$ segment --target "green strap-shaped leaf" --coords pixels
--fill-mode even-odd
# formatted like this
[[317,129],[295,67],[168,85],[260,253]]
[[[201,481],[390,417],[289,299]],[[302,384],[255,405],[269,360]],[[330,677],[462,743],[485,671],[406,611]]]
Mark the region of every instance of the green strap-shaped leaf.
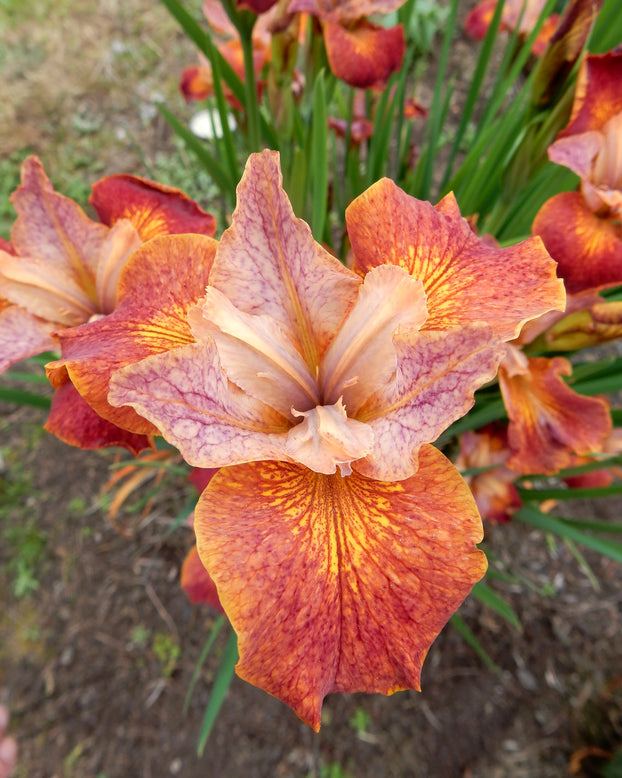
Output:
[[202,756],[207,742],[233,677],[235,665],[238,659],[237,638],[235,631],[231,630],[226,644],[222,661],[217,675],[212,687],[212,691],[205,712],[201,727],[197,748],[198,755]]

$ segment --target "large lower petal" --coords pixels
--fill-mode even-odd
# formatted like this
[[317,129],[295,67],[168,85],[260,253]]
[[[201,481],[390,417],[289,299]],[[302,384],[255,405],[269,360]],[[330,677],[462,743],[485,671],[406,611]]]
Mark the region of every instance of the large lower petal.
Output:
[[398,360],[396,379],[369,399],[356,415],[358,420],[368,423],[374,434],[374,447],[370,456],[353,463],[353,468],[369,477],[390,481],[409,477],[417,470],[417,451],[422,444],[434,441],[451,423],[467,413],[473,404],[475,390],[494,377],[503,353],[489,328],[481,325],[445,331],[407,331],[396,334],[394,339]]
[[499,372],[500,386],[510,422],[508,430],[508,440],[512,456],[508,461],[508,467],[525,474],[552,474],[573,464],[573,454],[585,454],[602,450],[603,444],[611,431],[611,419],[607,400],[595,397],[585,397],[574,392],[562,379],[562,375],[570,375],[572,371],[570,362],[562,357],[549,358],[530,358],[525,373],[509,374],[503,366]]
[[193,342],[187,318],[189,310],[205,292],[217,244],[212,238],[196,235],[173,235],[153,239],[134,252],[121,273],[118,291],[119,303],[114,313],[82,326],[63,330],[57,334],[62,350],[62,359],[48,366],[48,378],[57,386],[67,372],[79,392],[98,414],[115,424],[136,433],[153,434],[157,429],[130,408],[112,408],[107,399],[110,377],[115,370],[149,356]]
[[486,569],[485,555],[474,546],[482,539],[481,521],[468,487],[451,464],[439,451],[430,446],[421,450],[419,473],[400,483],[383,483],[355,474],[348,477],[320,475],[295,465],[265,462],[220,470],[203,494],[195,512],[196,541],[202,561],[217,585],[220,600],[238,635],[240,659],[236,669],[241,677],[285,701],[315,729],[319,729],[322,700],[330,692],[377,692],[388,694],[407,688],[419,689],[421,666],[432,641]]
[[424,329],[444,329],[479,322],[486,322],[505,340],[516,337],[525,322],[552,309],[563,310],[565,296],[562,282],[555,276],[555,265],[539,241],[530,240],[502,249],[487,245],[476,236],[461,215],[453,195],[449,195],[434,207],[407,194],[388,179],[383,179],[372,186],[350,204],[346,212],[347,227],[355,258],[354,269],[363,274],[374,267],[388,263],[399,265],[423,282],[429,313]]
[[147,358],[116,371],[110,381],[109,401],[114,406],[129,405],[158,428],[169,443],[175,446],[189,464],[195,467],[209,468],[264,459],[287,459],[284,449],[289,424],[274,410],[247,395],[228,381],[222,370],[215,343],[194,343]]
[[578,192],[566,192],[556,195],[543,204],[533,223],[532,232],[541,237],[547,250],[558,263],[558,273],[564,280],[568,293],[575,294],[587,289],[595,289],[622,282],[622,228],[619,223],[596,215],[588,208],[582,195]]

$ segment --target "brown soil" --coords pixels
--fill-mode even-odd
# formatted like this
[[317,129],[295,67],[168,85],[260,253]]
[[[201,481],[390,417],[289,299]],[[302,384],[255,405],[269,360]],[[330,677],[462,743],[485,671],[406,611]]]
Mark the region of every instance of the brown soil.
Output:
[[[178,586],[179,568],[193,537],[186,527],[174,528],[193,491],[183,481],[165,480],[146,510],[122,513],[115,528],[99,498],[114,454],[73,450],[40,430],[44,412],[0,404],[0,592],[0,699],[12,709],[12,730],[20,742],[19,778],[274,778],[381,778],[555,778],[569,774],[597,776],[597,748],[609,753],[622,745],[622,572],[618,564],[586,551],[587,572],[562,542],[518,524],[487,529],[486,549],[511,579],[492,583],[515,609],[523,626],[521,632],[474,600],[467,601],[460,612],[498,668],[489,669],[451,626],[434,643],[424,669],[421,694],[329,696],[325,704],[322,732],[316,736],[284,705],[235,677],[203,758],[195,756],[200,723],[226,640],[223,632],[206,664],[185,717],[182,703],[201,649],[216,617],[205,607],[191,607]],[[181,65],[194,60],[193,48],[178,35],[163,9],[144,0],[101,0],[96,4],[83,2],[33,2],[30,19],[20,10],[3,39],[9,56],[0,56],[4,88],[0,142],[16,159],[32,149],[41,155],[59,190],[65,191],[64,159],[84,154],[87,184],[106,172],[147,173],[128,138],[138,138],[147,163],[153,166],[158,152],[175,153],[169,134],[151,109],[155,91],[175,100],[175,81]],[[574,505],[575,515],[619,518],[620,503]],[[33,590],[18,597],[14,588],[24,582]],[[143,54],[150,65],[137,64]]]

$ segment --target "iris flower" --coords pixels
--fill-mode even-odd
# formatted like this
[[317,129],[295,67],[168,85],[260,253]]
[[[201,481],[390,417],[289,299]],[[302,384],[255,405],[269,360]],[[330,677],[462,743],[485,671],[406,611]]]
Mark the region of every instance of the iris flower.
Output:
[[[31,157],[23,164],[21,185],[12,196],[18,217],[11,231],[11,243],[0,248],[0,372],[21,359],[58,348],[59,337],[86,322],[110,314],[117,306],[119,278],[132,253],[145,242],[158,235],[190,231],[214,235],[215,219],[179,190],[131,176],[109,176],[94,184],[90,200],[102,222],[92,221],[73,200],[55,192],[38,158]],[[63,369],[55,373],[56,392],[46,428],[68,442],[86,447],[122,444],[135,452],[148,445],[147,437],[133,435],[104,422],[83,402]]]
[[508,346],[508,353],[499,370],[499,383],[510,423],[508,429],[508,442],[512,455],[507,462],[507,466],[523,474],[553,474],[573,464],[575,456],[601,451],[605,441],[611,433],[612,425],[608,402],[604,398],[583,396],[574,391],[561,377],[572,374],[571,362],[562,357],[527,357],[513,346]]
[[292,0],[288,8],[290,12],[306,12],[317,18],[321,23],[325,47],[330,67],[335,76],[353,87],[383,89],[391,75],[401,68],[405,50],[405,37],[402,25],[386,28],[369,22],[367,17],[377,14],[388,14],[398,9],[406,0]]
[[[140,312],[126,283],[126,303],[84,332],[85,364],[114,358],[126,365],[112,370],[108,402],[122,412],[129,408],[156,426],[193,467],[220,468],[202,493],[194,513],[198,552],[239,639],[238,674],[290,704],[301,718],[318,730],[323,697],[331,691],[391,691],[419,687],[421,666],[431,642],[485,570],[485,555],[476,548],[483,530],[472,495],[456,469],[430,442],[472,405],[474,390],[495,375],[504,340],[515,337],[525,321],[553,307],[563,307],[564,293],[551,260],[537,239],[501,251],[481,244],[461,217],[452,196],[435,207],[406,195],[389,180],[380,181],[349,206],[347,219],[357,272],[348,270],[314,241],[308,226],[295,217],[283,188],[276,151],[251,156],[238,189],[238,205],[213,257],[207,289],[183,322],[179,314],[188,307],[183,284],[176,284],[177,317],[165,313],[160,322],[171,337],[169,348],[142,358]],[[149,243],[154,265],[159,251],[194,257],[193,236],[172,236]],[[74,338],[75,367],[80,365],[80,338]],[[175,326],[184,333],[178,344],[172,342]]]
[[579,191],[561,193],[548,200],[537,214],[531,231],[541,236],[550,254],[558,261],[560,275],[564,278],[568,292],[574,294],[589,289],[598,289],[622,282],[622,113],[622,53],[611,53],[602,55],[587,55],[580,70],[570,122],[549,148],[550,159],[571,169],[582,178]]
[[[543,11],[547,0],[505,0],[499,29],[512,33],[517,27],[520,40],[527,40]],[[476,40],[481,40],[485,37],[497,7],[498,0],[484,0],[471,10],[465,21],[465,31]],[[535,56],[541,56],[556,28],[559,18],[556,13],[546,19],[531,49]]]

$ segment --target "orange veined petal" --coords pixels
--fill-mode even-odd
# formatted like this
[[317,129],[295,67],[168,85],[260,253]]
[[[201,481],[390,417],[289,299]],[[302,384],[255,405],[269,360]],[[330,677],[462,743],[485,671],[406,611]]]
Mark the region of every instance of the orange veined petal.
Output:
[[543,204],[533,223],[532,232],[541,237],[547,250],[558,263],[558,272],[563,279],[569,293],[574,294],[585,290],[602,288],[622,282],[622,228],[614,221],[598,216],[588,208],[580,192],[565,192],[556,195]]
[[407,688],[419,689],[421,667],[429,646],[486,568],[485,555],[474,546],[482,537],[481,522],[470,492],[453,466],[432,446],[421,451],[419,474],[399,483],[383,483],[355,474],[346,478],[317,474],[295,465],[265,462],[222,469],[202,494],[194,517],[200,557],[218,587],[220,600],[237,633],[240,658],[236,670],[241,677],[285,701],[315,729],[319,729],[322,700],[330,692],[378,692],[388,694]]
[[383,15],[391,13],[404,4],[405,0],[293,0],[289,5],[289,12],[300,11],[309,13],[319,18],[329,18],[342,23],[347,24],[365,17],[376,15]]
[[397,264],[424,283],[429,314],[423,330],[440,330],[482,322],[489,324],[503,340],[508,340],[516,336],[525,322],[552,309],[563,310],[565,302],[563,283],[556,277],[555,264],[539,241],[530,240],[502,249],[488,245],[474,234],[466,220],[462,218],[453,195],[447,195],[436,207],[408,195],[387,178],[372,186],[352,202],[346,211],[346,223],[355,258],[354,269],[363,275],[377,265]]
[[526,372],[510,377],[503,367],[499,370],[500,386],[510,422],[508,430],[508,440],[512,455],[508,462],[508,467],[525,474],[552,474],[570,465],[574,454],[585,454],[601,450],[604,441],[610,433],[612,424],[607,401],[601,398],[582,396],[573,391],[560,376],[572,374],[572,367],[569,361],[560,357],[551,358],[529,358]]
[[601,129],[609,119],[622,111],[622,94],[619,86],[622,81],[622,52],[611,52],[601,55],[587,55],[581,64],[570,121],[558,137],[565,137],[588,131]]
[[184,69],[180,79],[179,88],[185,100],[188,102],[192,100],[196,101],[200,101],[205,99],[213,93],[213,80],[211,68],[204,65],[198,65],[196,66],[190,66]]
[[179,233],[195,233],[213,237],[216,229],[216,221],[214,216],[204,211],[199,205],[180,190],[141,178],[129,175],[111,175],[100,180],[93,185],[89,201],[96,211],[101,221],[110,226],[123,219],[129,219],[143,242],[160,235]]
[[67,373],[79,392],[97,414],[118,426],[136,433],[153,434],[158,429],[130,409],[112,407],[107,400],[110,377],[115,370],[149,356],[193,342],[187,316],[190,309],[204,293],[217,244],[214,239],[199,235],[179,235],[156,238],[136,250],[123,270],[119,284],[119,303],[114,313],[82,326],[57,332],[62,352],[61,359],[47,366],[49,379],[56,385],[63,380],[63,372]]
[[323,24],[323,33],[329,64],[335,76],[351,86],[363,89],[383,89],[391,75],[401,68],[405,51],[405,34],[401,24],[391,28],[380,27],[365,20],[360,20],[352,27],[347,28],[334,21],[326,20]]
[[181,586],[183,590],[192,604],[206,603],[222,613],[224,613],[215,584],[207,572],[200,559],[196,544],[190,550],[184,560],[181,571]]
[[0,296],[26,308],[32,314],[50,322],[54,328],[82,323],[99,310],[96,277],[103,248],[109,233],[108,227],[91,220],[74,201],[55,192],[38,158],[30,157],[22,164],[22,183],[10,197],[19,215],[11,230],[11,253],[0,249]]
[[467,16],[464,24],[464,28],[467,34],[472,38],[476,40],[482,40],[485,36],[490,26],[497,4],[498,0],[483,0],[472,9]]
[[49,415],[44,428],[68,444],[84,449],[95,449],[117,446],[125,448],[136,456],[145,449],[155,449],[152,436],[129,432],[102,418],[88,405],[65,375],[64,381],[57,377],[57,388],[54,395]]

